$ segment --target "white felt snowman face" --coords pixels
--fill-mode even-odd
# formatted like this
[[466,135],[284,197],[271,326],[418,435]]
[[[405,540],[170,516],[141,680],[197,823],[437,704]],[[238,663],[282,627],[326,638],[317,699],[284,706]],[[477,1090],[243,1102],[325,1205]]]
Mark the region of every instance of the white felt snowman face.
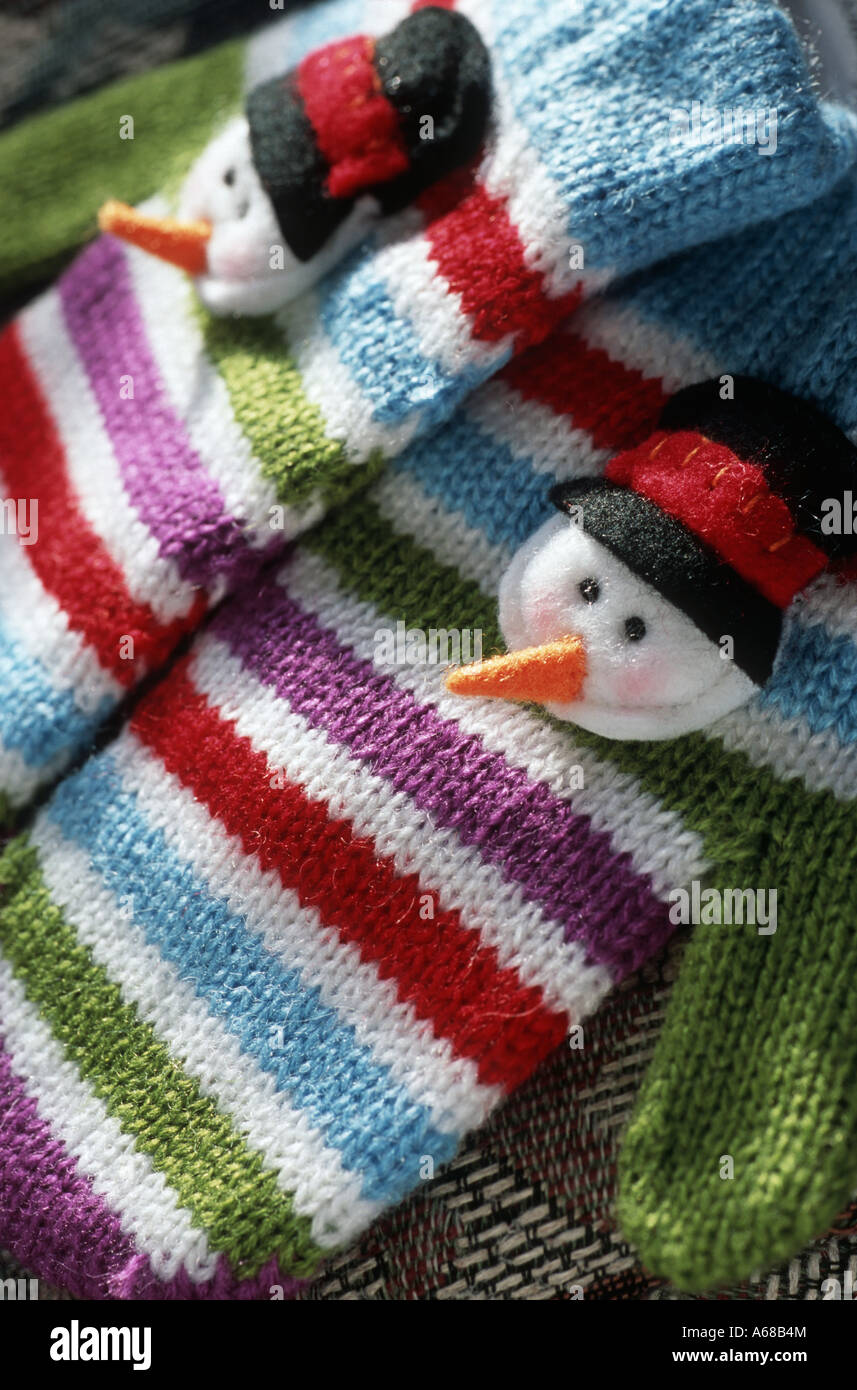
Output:
[[[475,25],[459,13],[433,5],[420,7],[379,38],[363,34],[337,39],[306,55],[294,69],[261,82],[248,92],[244,114],[230,120],[197,160],[184,186],[176,217],[154,217],[112,199],[99,211],[100,228],[172,263],[192,276],[203,304],[214,314],[269,315],[317,282],[367,235],[379,218],[402,210],[426,188],[477,158],[486,136],[491,104],[491,61]],[[423,122],[431,117],[433,138],[425,140]]]
[[179,221],[208,223],[211,230],[207,241],[205,270],[196,280],[196,288],[205,306],[214,314],[269,314],[309,287],[362,238],[378,211],[374,198],[361,199],[321,250],[308,261],[298,260],[286,245],[271,202],[253,164],[248,120],[243,116],[232,120],[202,154],[190,172],[182,192],[178,212]]
[[240,116],[229,123],[196,161],[182,191],[178,212],[180,221],[208,223],[211,229],[206,245],[206,267],[195,283],[203,303],[213,312],[270,313],[281,299],[285,283],[300,267],[286,249],[287,269],[271,269],[272,248],[282,241],[273,207],[257,175],[251,156],[249,128],[246,118]]
[[312,285],[365,236],[379,209],[376,200],[367,196],[357,200],[348,215],[314,256],[303,262],[296,257],[285,242],[274,208],[261,182],[253,162],[248,120],[243,116],[232,119],[202,153],[184,183],[176,218],[151,217],[116,201],[106,204],[99,217],[101,227],[181,267],[191,274],[203,305],[214,314],[264,315],[272,313]]
[[[517,669],[493,693],[527,700],[529,690],[549,689],[558,697],[541,700],[552,714],[603,736],[620,739],[663,739],[696,730],[745,702],[758,687],[684,614],[569,518],[560,514],[544,524],[516,553],[502,580],[499,597],[500,626]],[[546,663],[555,662],[560,681],[544,682]],[[467,668],[462,668],[460,690],[466,694]],[[482,693],[474,686],[468,693]]]

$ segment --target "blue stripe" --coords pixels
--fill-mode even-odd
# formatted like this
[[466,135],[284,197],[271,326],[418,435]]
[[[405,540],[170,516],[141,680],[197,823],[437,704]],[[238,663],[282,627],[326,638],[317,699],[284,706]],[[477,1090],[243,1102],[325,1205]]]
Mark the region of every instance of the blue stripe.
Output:
[[[104,753],[60,786],[48,810],[66,838],[83,848],[115,896],[132,902],[134,917],[149,943],[170,961],[242,1047],[311,1120],[340,1153],[345,1167],[361,1176],[363,1197],[371,1201],[392,1202],[406,1195],[418,1178],[420,1161],[427,1153],[440,1163],[453,1156],[457,1140],[434,1129],[428,1109],[414,1101],[357,1039],[353,1028],[322,1002],[318,987],[307,988],[297,970],[284,968],[222,899],[211,896],[206,885],[171,849],[162,832],[150,826],[139,809],[137,795],[124,787],[114,759]],[[282,1028],[282,1046],[271,1030]]]
[[787,718],[803,716],[813,733],[832,729],[841,743],[846,745],[857,742],[857,648],[851,639],[841,634],[833,634],[822,624],[805,625],[792,618],[787,622],[782,645],[773,675],[760,696],[760,703],[774,706]]
[[383,280],[377,277],[376,249],[371,243],[357,250],[324,282],[320,294],[320,319],[339,357],[372,406],[373,418],[385,425],[397,425],[418,411],[421,430],[444,423],[458,403],[512,355],[508,351],[481,368],[465,367],[450,373],[438,362],[425,358],[417,345],[412,321],[398,317]]
[[852,178],[809,208],[722,241],[702,255],[695,251],[676,258],[654,272],[634,277],[607,298],[621,307],[629,306],[643,319],[703,349],[724,372],[756,375],[815,403],[845,430],[857,429],[857,376],[851,366],[857,358],[857,184]]
[[80,711],[71,689],[56,690],[45,667],[36,659],[30,657],[0,624],[0,740],[6,748],[17,753],[29,767],[40,768],[61,755],[71,755],[84,749],[90,744],[98,727],[114,706],[113,700],[107,695],[92,714]]
[[483,430],[466,412],[458,412],[445,428],[429,438],[420,438],[390,462],[394,470],[413,475],[430,495],[438,497],[447,509],[461,513],[471,527],[482,531],[492,543],[516,548],[555,511],[547,499],[553,480],[551,475],[536,472],[501,439]]

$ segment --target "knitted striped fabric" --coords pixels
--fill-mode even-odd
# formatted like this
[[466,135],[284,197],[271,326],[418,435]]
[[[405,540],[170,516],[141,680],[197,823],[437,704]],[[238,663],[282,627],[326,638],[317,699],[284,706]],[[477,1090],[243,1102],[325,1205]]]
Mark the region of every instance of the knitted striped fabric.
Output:
[[[484,159],[468,185],[436,191],[353,257],[319,289],[267,321],[204,319],[184,276],[106,237],[95,242],[49,294],[28,308],[0,340],[0,490],[4,506],[0,554],[0,800],[17,809],[89,744],[106,716],[145,673],[158,667],[211,603],[252,574],[290,538],[378,471],[379,463],[443,421],[469,390],[548,331],[589,290],[668,251],[808,200],[827,187],[854,155],[856,123],[840,109],[814,100],[797,39],[774,5],[611,0],[569,16],[561,3],[471,0],[466,7],[491,45],[497,95],[496,125]],[[247,48],[246,86],[287,68],[318,43],[357,28],[386,29],[407,6],[338,0],[269,25]],[[724,104],[776,108],[783,131],[770,158],[742,143],[693,147],[668,138],[669,111],[685,102],[703,74]],[[585,249],[584,270],[568,255],[571,236]]]
[[[795,608],[785,656],[754,712],[722,721],[720,765],[699,760],[692,795],[725,817],[733,807],[736,821],[710,880],[717,890],[748,886],[778,892],[776,934],[702,920],[694,929],[664,1030],[626,1139],[621,1168],[620,1220],[648,1267],[688,1289],[710,1288],[789,1256],[826,1226],[857,1185],[857,1026],[853,982],[857,959],[854,930],[857,907],[857,704],[857,589],[843,578],[817,581]],[[772,380],[816,401],[855,439],[857,431],[854,277],[857,194],[852,180],[811,213],[785,220],[765,244],[753,239],[725,243],[716,276],[701,280],[697,266],[684,259],[632,294],[633,310],[664,325],[679,317],[718,363],[760,363]],[[736,770],[749,760],[758,771],[740,793]],[[852,529],[851,497],[834,496]],[[776,325],[770,306],[778,300]]]
[[[794,884],[797,861],[805,887],[781,898],[778,932],[765,947],[796,1019],[783,1044],[785,1090],[772,1085],[767,1065],[781,1047],[763,996],[745,1001],[739,1024],[748,1041],[727,1087],[693,1073],[700,1104],[750,1088],[757,1187],[719,1196],[725,1227],[747,1230],[747,1201],[756,1211],[754,1258],[800,1244],[807,1219],[826,1226],[854,1176],[829,1124],[801,1126],[802,1165],[829,1198],[805,1209],[787,1188],[765,1204],[786,1108],[805,1098],[810,1119],[848,1118],[848,1066],[816,1073],[817,1054],[797,1050],[817,987],[835,1001],[825,1040],[850,1029],[849,887],[812,909],[811,892],[847,878],[853,853],[853,587],[819,579],[793,614],[782,657],[763,695],[707,734],[651,746],[605,742],[511,704],[458,700],[444,689],[442,664],[388,662],[380,655],[390,632],[481,628],[486,651],[498,644],[494,592],[511,549],[548,514],[551,482],[590,469],[649,433],[668,393],[726,368],[765,376],[812,399],[846,428],[855,428],[854,321],[839,278],[852,266],[857,188],[845,184],[818,206],[701,257],[691,257],[588,309],[573,326],[504,369],[436,437],[405,449],[368,495],[331,514],[276,568],[224,605],[189,654],[141,704],[118,741],[68,779],[2,861],[2,1008],[10,1097],[4,1104],[8,1246],[38,1272],[78,1225],[88,1288],[126,1288],[127,1247],[92,1254],[87,1232],[112,1221],[156,1280],[189,1279],[201,1293],[224,1267],[236,1279],[305,1273],[453,1155],[459,1140],[622,980],[668,940],[670,890],[697,881]],[[730,990],[711,990],[695,1024],[725,1072],[717,1028],[729,1022]],[[87,1191],[86,1221],[61,1199],[60,1165]],[[21,1158],[20,1111],[39,1124],[42,1148]],[[759,937],[722,952],[732,963],[760,950]],[[632,1230],[649,1258],[647,1217]],[[797,969],[786,943],[808,943]],[[718,1144],[732,1112],[716,1110]]]

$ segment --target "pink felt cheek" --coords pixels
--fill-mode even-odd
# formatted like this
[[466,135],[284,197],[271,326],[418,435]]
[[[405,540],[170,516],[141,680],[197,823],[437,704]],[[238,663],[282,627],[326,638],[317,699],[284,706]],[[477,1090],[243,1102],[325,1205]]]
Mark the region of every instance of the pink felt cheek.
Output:
[[666,663],[660,660],[642,661],[623,668],[616,676],[615,688],[619,703],[625,705],[642,705],[661,702],[659,698],[668,687],[670,676]]
[[533,638],[533,645],[538,645],[566,635],[570,630],[567,604],[557,596],[543,595],[530,605],[527,612],[528,626]]
[[222,239],[212,240],[209,255],[209,272],[221,279],[230,280],[241,280],[253,278],[261,272],[259,250],[246,237],[239,236],[223,236]]

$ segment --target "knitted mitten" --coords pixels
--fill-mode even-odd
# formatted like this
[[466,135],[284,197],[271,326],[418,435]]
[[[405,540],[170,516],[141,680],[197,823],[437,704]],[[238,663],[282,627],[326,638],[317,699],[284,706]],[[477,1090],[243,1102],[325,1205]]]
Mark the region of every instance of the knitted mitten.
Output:
[[[560,3],[474,0],[465,7],[489,49],[492,119],[483,160],[468,177],[437,184],[315,289],[286,305],[274,319],[219,319],[203,313],[185,273],[108,235],[95,242],[51,292],[26,310],[0,340],[0,479],[4,521],[0,567],[0,796],[17,808],[82,750],[122,695],[162,662],[208,607],[414,438],[443,422],[464,395],[522,348],[540,339],[589,290],[664,253],[804,202],[826,189],[853,156],[856,123],[840,108],[815,101],[797,39],[785,16],[771,4],[611,0],[569,17]],[[84,175],[59,184],[58,213],[38,213],[29,253],[14,230],[1,263],[46,266],[83,232],[105,194],[145,185],[138,152],[132,160],[137,173],[110,187],[117,153],[96,173],[90,145]],[[300,61],[316,45],[354,31],[354,5],[337,2],[279,20],[248,46],[245,80],[253,92]],[[755,112],[757,145],[700,139],[677,121],[702,78],[724,108]],[[34,197],[45,196],[47,135],[40,119],[30,161],[19,131],[5,148],[29,236]],[[131,142],[118,139],[123,102],[140,88],[88,98],[79,128],[83,146],[98,118],[115,133],[115,145],[141,150],[148,136],[144,120]],[[235,89],[235,49],[194,69],[194,90],[226,67],[224,106]],[[368,6],[366,28],[388,32],[407,5]],[[196,140],[221,107],[208,96],[192,124]],[[72,211],[69,186],[86,195],[90,212]],[[181,119],[180,98],[165,108]]]
[[[305,1274],[451,1156],[461,1135],[480,1121],[669,931],[665,887],[702,870],[701,845],[635,785],[523,710],[461,701],[443,689],[444,666],[418,657],[431,640],[496,643],[492,591],[499,548],[478,530],[483,496],[492,525],[522,525],[516,486],[535,498],[574,442],[570,421],[549,403],[570,362],[536,348],[518,377],[481,390],[468,410],[429,443],[412,446],[370,495],[336,511],[302,541],[288,564],[229,599],[167,678],[143,699],[119,740],[62,783],[27,835],[12,843],[0,864],[0,1014],[8,1080],[3,1102],[1,1241],[36,1270],[55,1268],[70,1225],[80,1233],[63,1282],[129,1296],[153,1281],[207,1293],[214,1279],[258,1281]],[[575,401],[601,414],[622,435],[660,401],[657,384],[626,411],[611,409],[612,366],[577,343]],[[118,1232],[112,1244],[91,1239],[102,1227]]]
[[[854,926],[857,904],[857,708],[857,588],[844,574],[816,579],[788,612],[782,653],[761,696],[712,727],[709,737],[631,753],[621,764],[658,790],[665,804],[702,837],[709,869],[694,891],[673,898],[674,918],[695,923],[665,1026],[625,1142],[621,1171],[620,1219],[648,1268],[691,1290],[728,1282],[788,1256],[827,1227],[857,1184],[857,1015],[853,983],[857,960]],[[854,439],[857,434],[855,299],[857,188],[851,179],[809,213],[788,218],[764,236],[726,243],[706,271],[686,257],[631,293],[623,324],[626,348],[638,361],[652,340],[704,350],[706,369],[755,371],[818,405]],[[823,457],[815,463],[823,532],[854,547],[857,489],[840,488]],[[754,913],[730,908],[730,892],[751,889]]]
[[[445,688],[445,659],[499,646],[495,593],[512,553],[552,512],[549,487],[566,476],[600,472],[609,456],[650,436],[675,389],[723,369],[765,376],[848,424],[854,316],[837,314],[840,275],[857,212],[857,191],[845,186],[808,213],[719,248],[714,259],[690,259],[582,312],[575,326],[506,366],[432,439],[413,442],[363,497],[334,512],[300,542],[289,561],[228,600],[172,673],[143,699],[119,740],[65,781],[2,862],[2,1013],[9,1072],[8,1202],[20,1214],[7,1244],[35,1269],[54,1258],[59,1236],[43,1218],[43,1189],[64,1162],[91,1194],[88,1221],[114,1221],[154,1279],[188,1278],[203,1293],[214,1275],[251,1279],[274,1258],[279,1275],[302,1274],[441,1165],[459,1142],[568,1033],[585,1046],[585,1019],[611,988],[660,948],[672,930],[670,894],[706,875],[740,886],[786,868],[810,822],[841,869],[854,837],[846,804],[848,752],[839,753],[849,703],[840,683],[852,648],[823,615],[847,612],[848,593],[823,580],[796,615],[765,693],[708,733],[650,745],[599,739],[527,706],[455,696]],[[14,1124],[23,1104],[34,1106],[45,1140],[28,1187],[19,1175]],[[89,1288],[127,1288],[128,1245],[83,1261]],[[772,952],[821,928],[783,895],[777,934],[746,949]],[[779,1134],[766,1097],[767,1071],[741,1058],[763,1138]],[[817,705],[801,674],[819,651],[831,665]],[[150,1178],[144,1191],[122,1181],[130,1152]],[[819,315],[779,315],[775,287]],[[835,903],[825,903],[844,960],[849,949]],[[758,1034],[765,1017],[760,1004],[741,1018]],[[825,1075],[824,1103],[843,1106]]]

